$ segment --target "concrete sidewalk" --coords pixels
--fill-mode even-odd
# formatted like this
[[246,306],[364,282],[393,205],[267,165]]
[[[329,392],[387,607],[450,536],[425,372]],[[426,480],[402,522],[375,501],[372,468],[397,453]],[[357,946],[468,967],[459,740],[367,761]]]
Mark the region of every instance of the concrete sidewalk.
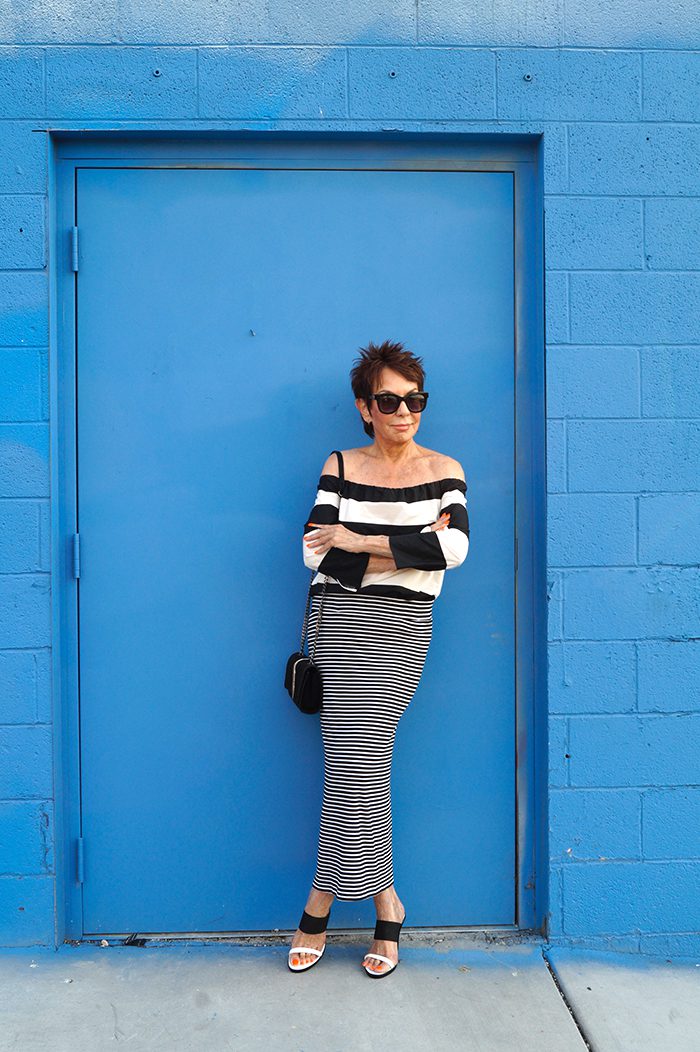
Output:
[[700,962],[686,959],[674,961],[663,957],[647,957],[629,954],[547,948],[546,954],[561,990],[593,1052],[700,1052]]
[[200,943],[170,941],[142,946],[64,945],[59,950],[23,949],[0,951],[1,1018],[0,1049],[24,1052],[100,1052],[120,1042],[131,1049],[206,1052],[284,1049],[293,1052],[380,1052],[391,1049],[449,1052],[459,1048],[476,1052],[606,1052],[697,1052],[700,1047],[700,969],[692,964],[677,965],[614,954],[585,954],[550,949],[540,941],[498,944],[468,937],[437,938],[408,932],[402,934],[400,967],[386,980],[369,980],[359,965],[369,940],[331,934],[323,960],[307,973],[293,974],[286,968],[287,941],[249,946],[227,941]]

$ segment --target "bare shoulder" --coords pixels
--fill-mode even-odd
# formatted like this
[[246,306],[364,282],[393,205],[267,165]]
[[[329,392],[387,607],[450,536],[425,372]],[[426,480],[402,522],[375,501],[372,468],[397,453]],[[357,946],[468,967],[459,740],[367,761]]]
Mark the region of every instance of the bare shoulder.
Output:
[[[342,453],[345,474],[350,477],[354,474],[356,469],[361,461],[366,458],[365,450],[361,447],[357,447],[339,451]],[[338,456],[333,452],[327,459],[322,470],[325,473],[338,476]]]
[[339,477],[339,469],[338,458],[335,452],[332,452],[326,459],[321,470],[321,474],[325,474],[337,477]]
[[449,455],[430,450],[431,455],[436,478],[457,478],[465,480],[465,475],[464,470],[460,462]]

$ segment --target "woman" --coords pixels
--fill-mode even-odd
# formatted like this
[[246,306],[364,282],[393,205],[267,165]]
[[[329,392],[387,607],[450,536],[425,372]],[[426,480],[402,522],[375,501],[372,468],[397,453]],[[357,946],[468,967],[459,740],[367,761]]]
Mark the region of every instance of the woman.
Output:
[[457,460],[416,444],[415,437],[428,398],[421,361],[396,341],[363,349],[350,375],[355,401],[372,444],[343,452],[342,464],[334,451],[323,465],[314,506],[304,529],[304,562],[318,572],[312,580],[308,638],[314,639],[323,588],[327,581],[314,657],[323,676],[323,706],[320,717],[324,751],[324,786],[316,871],[301,921],[290,946],[288,964],[292,971],[306,970],[318,961],[325,948],[325,933],[334,896],[351,901],[373,896],[377,912],[374,940],[361,964],[373,979],[391,973],[398,963],[398,939],[406,911],[393,885],[390,774],[396,727],[419,682],[432,633],[432,605],[440,591],[445,570],[461,565],[468,552],[469,532],[464,471]]

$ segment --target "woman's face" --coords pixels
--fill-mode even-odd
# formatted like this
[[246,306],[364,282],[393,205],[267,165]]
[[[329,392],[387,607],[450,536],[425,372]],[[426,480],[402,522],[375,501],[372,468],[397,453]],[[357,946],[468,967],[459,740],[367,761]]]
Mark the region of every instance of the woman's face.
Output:
[[[370,399],[368,404],[362,399],[356,399],[356,405],[362,414],[364,420],[374,425],[374,438],[392,443],[406,444],[412,440],[420,424],[420,413],[411,413],[405,402],[401,402],[394,414],[384,414],[379,411],[375,399]],[[373,393],[388,392],[403,396],[420,389],[415,382],[408,380],[400,374],[385,366]]]

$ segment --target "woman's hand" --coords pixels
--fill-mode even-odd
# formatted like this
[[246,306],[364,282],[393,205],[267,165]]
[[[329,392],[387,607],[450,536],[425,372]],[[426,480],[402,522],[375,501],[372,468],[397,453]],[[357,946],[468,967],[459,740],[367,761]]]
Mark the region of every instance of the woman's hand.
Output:
[[304,540],[314,554],[324,555],[332,546],[348,552],[361,552],[366,550],[364,543],[367,537],[349,530],[341,524],[320,525],[310,522],[306,524],[318,527],[305,535]]
[[430,529],[433,531],[437,531],[449,526],[450,518],[450,512],[443,512],[437,521],[431,525]]

